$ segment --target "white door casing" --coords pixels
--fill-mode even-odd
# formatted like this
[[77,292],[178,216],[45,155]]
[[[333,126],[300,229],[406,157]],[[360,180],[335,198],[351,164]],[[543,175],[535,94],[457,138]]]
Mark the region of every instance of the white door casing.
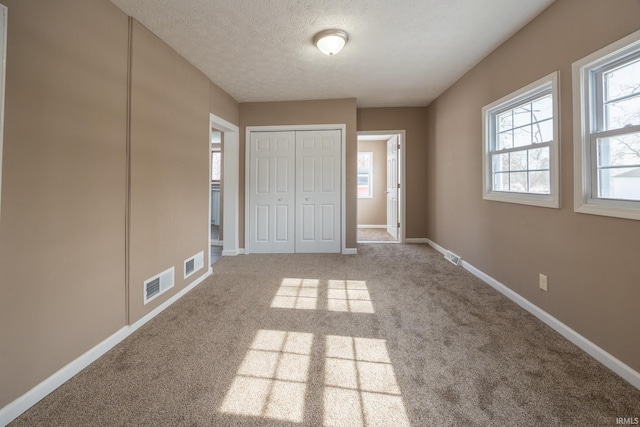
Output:
[[293,253],[295,248],[294,232],[295,202],[295,184],[294,180],[295,156],[295,132],[253,132],[251,136],[250,148],[249,197],[249,206],[250,218],[248,242],[250,246],[250,251],[256,253]]
[[295,249],[296,253],[339,253],[341,246],[341,173],[340,169],[341,161],[341,133],[337,130],[326,130],[322,131],[296,131],[296,236]]
[[[223,181],[224,188],[222,205],[223,209],[222,216],[223,220],[222,227],[224,236],[222,256],[234,256],[244,252],[244,249],[239,249],[239,133],[239,127],[213,114],[210,114],[210,129],[214,128],[223,132],[224,150],[224,156],[222,157],[224,174]],[[210,227],[209,220],[207,220],[206,232],[210,240]],[[211,192],[207,184],[208,197],[211,197]]]
[[386,195],[387,217],[387,232],[392,235],[394,239],[398,239],[398,182],[398,136],[395,135],[387,141],[387,184]]

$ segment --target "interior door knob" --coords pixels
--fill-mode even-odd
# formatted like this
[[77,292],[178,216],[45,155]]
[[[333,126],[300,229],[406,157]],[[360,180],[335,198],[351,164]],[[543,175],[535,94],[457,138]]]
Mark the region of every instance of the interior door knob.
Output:
[[284,199],[280,197],[281,198],[276,199],[281,202],[281,201]]
[[305,197],[305,201],[309,201],[311,199],[309,197]]

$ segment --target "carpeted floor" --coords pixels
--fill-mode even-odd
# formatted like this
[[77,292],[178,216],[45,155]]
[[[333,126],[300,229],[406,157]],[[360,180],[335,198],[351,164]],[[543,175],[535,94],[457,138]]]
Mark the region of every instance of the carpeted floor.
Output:
[[395,241],[398,239],[394,239],[392,235],[387,232],[386,229],[374,228],[357,228],[357,242],[374,242],[391,241]]
[[360,244],[357,255],[253,255],[224,258],[214,265],[214,275],[15,421],[16,426],[110,426],[119,425],[180,426],[246,425],[259,426],[333,425],[356,426],[573,426],[616,425],[616,417],[640,417],[640,392],[497,292],[424,245]]

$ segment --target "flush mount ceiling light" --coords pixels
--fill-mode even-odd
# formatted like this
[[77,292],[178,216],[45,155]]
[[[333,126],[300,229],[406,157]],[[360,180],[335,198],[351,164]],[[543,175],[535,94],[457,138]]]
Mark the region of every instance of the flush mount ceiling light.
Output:
[[345,31],[336,29],[331,29],[327,30],[324,30],[318,33],[314,36],[313,41],[317,48],[323,53],[330,56],[336,54],[342,50],[348,40],[348,36]]

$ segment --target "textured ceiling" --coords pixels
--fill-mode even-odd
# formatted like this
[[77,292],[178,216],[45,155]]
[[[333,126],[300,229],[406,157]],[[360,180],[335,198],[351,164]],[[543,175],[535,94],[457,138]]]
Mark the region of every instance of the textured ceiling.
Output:
[[[121,9],[138,20],[203,72],[215,83],[240,102],[325,99],[356,97],[358,107],[411,106],[425,106],[489,53],[551,4],[554,0],[242,0],[111,0]],[[342,52],[332,57],[321,54],[312,43],[313,34],[328,28],[339,28],[348,32],[350,40]]]

